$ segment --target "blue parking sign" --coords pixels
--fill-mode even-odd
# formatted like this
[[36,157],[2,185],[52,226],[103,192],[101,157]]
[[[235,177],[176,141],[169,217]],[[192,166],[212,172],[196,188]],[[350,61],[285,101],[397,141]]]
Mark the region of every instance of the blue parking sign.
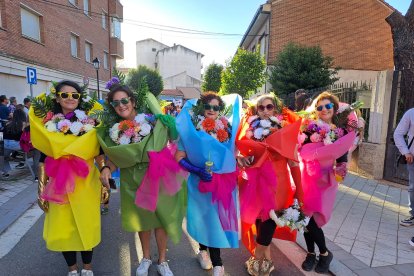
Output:
[[31,67],[27,67],[27,82],[30,84],[37,84],[37,78],[36,69]]

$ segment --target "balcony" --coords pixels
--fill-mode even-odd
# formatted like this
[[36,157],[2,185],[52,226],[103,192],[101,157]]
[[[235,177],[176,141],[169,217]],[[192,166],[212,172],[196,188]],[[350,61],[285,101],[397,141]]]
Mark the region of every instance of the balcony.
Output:
[[119,38],[115,37],[111,37],[110,40],[110,47],[109,52],[110,50],[110,55],[122,59],[124,58],[124,44]]
[[109,16],[113,16],[117,17],[121,19],[123,18],[123,7],[119,0],[109,0],[108,6],[109,12],[108,10]]

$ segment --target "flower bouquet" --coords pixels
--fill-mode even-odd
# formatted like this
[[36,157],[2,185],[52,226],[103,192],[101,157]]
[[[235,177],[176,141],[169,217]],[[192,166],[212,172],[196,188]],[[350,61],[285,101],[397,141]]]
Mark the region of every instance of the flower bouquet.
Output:
[[273,133],[277,130],[285,126],[288,123],[284,119],[283,115],[279,114],[280,115],[272,116],[268,119],[260,119],[258,115],[250,116],[247,121],[249,126],[246,132],[246,138],[261,141],[268,136]]
[[275,210],[271,210],[269,214],[270,218],[275,221],[278,227],[283,227],[287,226],[292,230],[297,230],[301,233],[303,233],[308,223],[309,223],[310,217],[306,216],[301,210],[297,199],[294,199],[293,205],[286,209],[280,211],[276,213]]
[[301,145],[311,142],[314,143],[323,142],[324,145],[328,145],[333,143],[338,139],[344,136],[345,132],[343,128],[337,128],[334,124],[330,124],[326,123],[319,119],[320,120],[305,119],[301,127],[301,133],[299,136],[299,141]]
[[155,121],[155,116],[151,114],[145,114],[141,113],[136,116],[133,120],[124,120],[118,123],[115,123],[109,130],[109,135],[113,142],[117,144],[122,145],[133,143],[139,143],[142,139],[150,134],[153,128]]
[[50,132],[60,132],[64,134],[71,134],[75,136],[80,136],[92,130],[97,124],[97,120],[94,119],[86,115],[85,111],[78,109],[65,115],[61,113],[57,113],[55,114],[51,111],[48,112],[43,120],[44,125],[46,129]]

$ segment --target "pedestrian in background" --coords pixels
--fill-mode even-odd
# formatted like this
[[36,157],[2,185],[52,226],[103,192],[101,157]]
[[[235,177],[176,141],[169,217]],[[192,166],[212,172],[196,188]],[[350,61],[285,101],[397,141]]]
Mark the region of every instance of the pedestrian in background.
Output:
[[[7,104],[8,106],[9,101],[6,95],[1,95],[0,98],[0,120],[4,121],[1,123],[3,123],[9,119],[9,110]],[[3,126],[4,128],[4,125]]]
[[24,107],[24,111],[26,114],[27,115],[28,115],[31,104],[31,102],[30,98],[24,98],[23,103]]
[[14,97],[10,97],[10,103],[8,107],[9,114],[9,118],[12,118],[13,114],[16,109],[17,103],[16,97],[12,96]]
[[[399,151],[403,155],[407,162],[407,168],[409,177],[408,194],[409,216],[405,219],[400,221],[401,226],[410,226],[414,225],[414,162],[413,164],[414,156],[414,148],[411,144],[414,138],[414,108],[411,108],[405,113],[400,121],[397,126],[394,132],[394,138],[395,144]],[[410,244],[414,247],[414,237],[410,240]],[[404,138],[405,134],[408,136],[408,145]]]

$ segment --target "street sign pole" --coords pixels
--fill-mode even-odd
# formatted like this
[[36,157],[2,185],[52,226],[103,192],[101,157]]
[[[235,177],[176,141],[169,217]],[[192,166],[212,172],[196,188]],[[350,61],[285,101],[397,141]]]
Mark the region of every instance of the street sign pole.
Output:
[[30,95],[32,99],[33,97],[33,86],[34,85],[30,84]]

